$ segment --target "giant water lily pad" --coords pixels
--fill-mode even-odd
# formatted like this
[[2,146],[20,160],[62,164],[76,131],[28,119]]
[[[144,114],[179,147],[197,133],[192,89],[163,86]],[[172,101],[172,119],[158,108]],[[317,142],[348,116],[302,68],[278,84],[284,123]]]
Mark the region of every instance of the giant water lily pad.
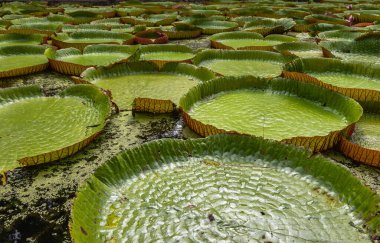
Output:
[[25,34],[0,34],[0,46],[22,45],[30,44],[31,45],[36,45],[41,44],[46,42],[46,38],[42,35],[38,34],[29,34],[31,35]]
[[36,34],[51,35],[61,30],[61,24],[52,23],[46,22],[48,23],[28,23],[10,26],[7,30],[1,30],[0,33],[5,33],[5,34],[9,33],[24,34]]
[[80,31],[84,31],[99,30],[107,30],[109,29],[106,25],[102,24],[87,24],[71,25],[67,24],[62,26],[62,32],[68,33]]
[[60,33],[55,36],[52,36],[52,44],[60,48],[64,48],[73,47],[82,50],[88,45],[97,44],[131,44],[133,40],[133,35],[126,33],[117,33],[109,31],[103,30],[90,30],[86,31],[79,31],[73,32],[69,34],[65,33]]
[[46,51],[45,54],[49,59],[49,63],[54,70],[61,73],[72,75],[79,75],[86,69],[90,67],[101,66],[108,66],[115,63],[123,62],[127,62],[130,57],[134,54],[138,47],[139,46],[113,45],[105,45],[92,45],[84,47],[83,53],[79,50],[74,48],[60,49],[62,50],[55,51],[51,48]]
[[[173,111],[173,103],[178,104],[180,97],[192,87],[203,81],[209,80],[214,77],[212,72],[203,68],[198,68],[192,65],[187,64],[169,63],[163,66],[160,70],[156,64],[145,62],[136,62],[134,63],[120,64],[106,68],[88,69],[81,75],[84,80],[100,87],[111,91],[113,99],[121,109],[130,109],[154,112],[158,113]],[[146,98],[142,102],[147,102],[146,106],[137,104],[133,104],[135,98]]]
[[334,17],[336,16],[331,16],[316,14],[311,14],[313,15],[309,15],[304,18],[308,23],[320,23],[333,24],[344,25],[348,25],[348,23],[345,19]]
[[202,32],[201,29],[193,26],[182,25],[178,26],[162,26],[158,29],[167,35],[169,39],[185,39],[194,38],[200,36]]
[[[202,242],[208,241],[248,242],[252,240],[278,242],[321,241],[369,242],[368,237],[357,229],[364,222],[373,229],[379,226],[379,216],[375,215],[379,208],[379,198],[346,170],[321,156],[313,156],[309,152],[290,146],[247,136],[227,135],[218,135],[206,139],[180,140],[169,139],[151,142],[123,152],[96,170],[94,174],[78,192],[71,212],[70,231],[72,239],[76,242],[138,241],[151,242],[187,241]],[[353,208],[354,216],[348,208]],[[354,217],[359,214],[361,218]]]
[[16,76],[34,73],[45,70],[48,66],[48,60],[45,56],[44,53],[47,46],[33,45],[15,45],[13,46],[6,46],[0,47],[0,78]]
[[252,20],[252,21],[245,24],[244,29],[245,31],[249,31],[259,33],[265,36],[271,34],[281,34],[291,29],[295,24],[295,23],[292,19],[286,18],[277,19],[267,18],[256,18]]
[[275,34],[266,36],[265,38],[261,35],[257,33],[247,32],[242,32],[236,31],[238,32],[233,32],[219,33],[214,35],[210,37],[212,47],[220,49],[228,49],[251,50],[265,50],[272,51],[274,46],[286,42],[290,42],[298,40],[293,37],[282,35],[277,35]]
[[116,11],[118,16],[124,17],[125,16],[138,16],[144,13],[145,11],[145,9],[144,8],[134,7],[129,7],[125,8],[118,8]]
[[218,74],[226,76],[234,76],[249,75],[265,77],[274,77],[279,76],[282,72],[282,67],[286,62],[290,61],[292,57],[288,58],[278,53],[263,51],[239,51],[211,50],[206,50],[197,54],[193,61],[193,63],[199,66],[205,67],[213,71]]
[[307,58],[305,59],[297,59],[292,62],[287,64],[285,68],[284,76],[307,82],[313,83],[341,93],[351,97],[358,101],[367,109],[376,111],[380,111],[380,65],[372,65],[354,62],[346,62],[336,59]]
[[230,21],[207,20],[201,19],[197,19],[199,20],[194,20],[187,23],[185,22],[182,23],[180,22],[175,23],[175,26],[188,25],[197,27],[201,29],[203,34],[208,34],[206,35],[214,34],[222,32],[226,32],[234,30],[238,27],[238,23]]
[[280,44],[275,46],[274,48],[277,52],[278,51],[284,55],[291,55],[297,57],[305,58],[310,57],[328,57],[326,58],[334,57],[333,54],[324,48],[320,46],[315,43],[309,42],[303,42],[299,41],[301,42],[292,42]]
[[365,113],[356,125],[351,138],[343,137],[339,145],[339,149],[344,155],[357,161],[363,163],[373,166],[380,167],[380,128],[379,130],[380,122],[380,115],[377,114]]
[[13,169],[22,165],[26,166],[53,161],[70,155],[76,152],[92,141],[103,128],[110,111],[110,107],[109,98],[96,88],[90,85],[78,85],[69,88],[62,92],[59,96],[45,97],[42,90],[37,86],[29,86],[25,87],[4,89],[0,90],[0,115],[2,123],[0,130],[0,171],[3,172]]
[[191,63],[191,59],[195,56],[191,48],[183,45],[166,44],[168,45],[152,45],[142,46],[136,54],[138,60],[149,61],[155,63],[160,67],[169,62],[182,62]]
[[169,25],[175,21],[176,21],[178,15],[174,14],[154,14],[156,15],[151,15],[146,18],[140,17],[129,16],[127,17],[122,17],[121,20],[123,23],[135,25],[157,26],[165,25]]
[[346,129],[352,124],[359,120],[362,114],[362,107],[352,99],[320,87],[291,80],[280,79],[269,80],[246,76],[238,78],[220,78],[194,87],[181,99],[180,104],[186,124],[197,133],[203,136],[227,132],[232,132],[259,136],[304,146],[316,151],[328,149],[335,145],[341,131]]
[[355,30],[332,30],[330,31],[325,31],[318,34],[318,38],[319,38],[324,41],[342,41],[353,40],[358,37],[364,34],[363,33],[363,32]]
[[331,51],[335,56],[348,61],[364,62],[374,64],[380,64],[380,32],[370,32],[372,33],[363,34],[353,40],[349,41],[345,40],[346,41],[321,41],[320,45]]

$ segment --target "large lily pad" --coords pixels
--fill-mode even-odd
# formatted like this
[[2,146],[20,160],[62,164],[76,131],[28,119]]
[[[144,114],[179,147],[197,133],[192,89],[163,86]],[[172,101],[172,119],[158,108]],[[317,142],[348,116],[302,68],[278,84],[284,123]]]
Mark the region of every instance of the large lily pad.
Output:
[[46,22],[48,23],[30,23],[15,25],[10,26],[7,30],[1,30],[0,33],[5,33],[5,34],[9,33],[24,34],[36,34],[51,35],[61,30],[61,24],[52,23]]
[[316,14],[311,14],[313,15],[309,15],[304,18],[308,23],[318,23],[335,24],[344,25],[348,25],[348,22],[344,19],[336,17],[324,15]]
[[161,67],[165,64],[169,62],[180,62],[191,63],[191,61],[195,56],[191,48],[183,45],[166,44],[168,45],[149,45],[140,47],[136,55],[136,59],[143,61],[149,61],[154,63]]
[[51,48],[46,51],[45,54],[49,59],[49,62],[53,70],[62,73],[71,75],[75,75],[79,76],[84,70],[90,67],[101,66],[108,66],[116,63],[127,62],[129,59],[135,52],[138,48],[138,46],[114,45],[89,45],[84,48],[83,53],[79,50],[74,48],[61,49],[57,51]]
[[103,128],[106,120],[110,112],[110,107],[109,98],[99,90],[93,86],[87,85],[78,85],[69,88],[62,92],[59,96],[45,97],[42,90],[37,86],[29,86],[25,87],[4,89],[0,90],[0,115],[2,122],[0,129],[0,171],[4,172],[23,165],[24,166],[48,162],[60,159],[70,155],[76,152],[92,141]]
[[278,53],[263,51],[244,51],[240,50],[236,51],[216,50],[206,50],[197,54],[193,61],[193,63],[199,66],[205,67],[220,75],[229,76],[235,76],[250,75],[264,77],[273,77],[280,76],[282,72],[282,66],[286,63],[291,60],[292,57],[286,57]]
[[91,30],[87,31],[77,31],[69,34],[65,33],[60,33],[56,36],[52,36],[52,44],[60,48],[64,48],[73,47],[82,50],[88,45],[97,44],[131,44],[133,40],[133,35],[126,33],[117,33],[109,31],[101,30]]
[[197,19],[199,20],[194,20],[187,23],[186,22],[182,23],[179,22],[175,23],[175,26],[188,25],[197,27],[201,29],[203,34],[205,34],[209,35],[218,33],[222,32],[226,32],[234,30],[238,28],[238,23],[230,21],[216,21],[218,20],[212,21],[201,19]]
[[364,34],[363,33],[363,32],[355,30],[332,30],[330,31],[325,31],[318,34],[318,38],[319,38],[324,41],[342,41],[353,40],[358,37]]
[[245,24],[244,29],[246,31],[254,32],[259,33],[265,36],[271,34],[281,34],[285,32],[290,30],[296,24],[292,19],[286,18],[277,19],[267,18],[255,18],[254,20],[250,22]]
[[362,62],[374,64],[380,64],[380,43],[379,39],[380,35],[380,32],[373,32],[369,33],[363,34],[351,41],[321,41],[320,45],[331,51],[334,55],[344,60],[351,61]]
[[[203,81],[209,80],[214,77],[212,72],[203,68],[198,68],[192,65],[188,64],[169,63],[163,66],[160,70],[156,64],[145,62],[130,63],[115,65],[107,68],[87,69],[81,76],[83,80],[108,90],[112,92],[113,99],[121,109],[132,109],[136,111],[146,111],[160,113],[169,112],[173,111],[174,107],[173,103],[178,104],[180,97],[192,87]],[[134,103],[135,98],[144,98],[144,100],[138,100],[139,104]]]
[[32,35],[24,34],[0,34],[0,46],[4,46],[21,45],[27,45],[25,44],[35,45],[42,44],[46,42],[46,38],[42,35],[38,34],[30,34]]
[[[346,170],[321,156],[314,156],[310,153],[291,146],[245,136],[219,135],[203,139],[181,141],[169,139],[147,143],[139,147],[123,152],[99,168],[78,193],[71,212],[70,233],[74,242],[141,241],[147,242],[168,241],[215,241],[248,242],[253,240],[277,242],[326,241],[364,242],[370,240],[354,226],[359,227],[361,218],[373,229],[379,226],[379,216],[375,215],[379,208],[379,198],[355,178]],[[354,215],[360,215],[359,219],[353,216],[348,208],[354,209]]]
[[363,105],[363,108],[374,111],[380,111],[380,66],[360,63],[356,62],[346,62],[336,59],[306,58],[308,59],[297,59],[285,66],[286,71],[282,74],[287,77],[319,85],[346,95],[353,98]]
[[331,53],[331,52],[315,43],[311,42],[304,42],[298,41],[300,42],[292,42],[280,44],[275,46],[274,49],[284,55],[289,55],[297,57],[305,58],[310,57],[325,57],[330,58],[335,56]]
[[358,121],[362,114],[362,107],[352,99],[320,87],[291,80],[281,79],[269,80],[246,76],[238,78],[231,77],[216,79],[194,87],[181,99],[180,106],[183,111],[183,118],[187,125],[198,134],[206,136],[218,133],[232,132],[260,136],[307,147],[315,151],[325,150],[332,147],[337,143],[340,132],[345,130]]
[[373,166],[380,167],[380,131],[379,127],[380,123],[380,116],[376,114],[365,113],[356,125],[351,138],[343,137],[339,145],[339,150],[348,157],[353,159],[356,161],[367,164]]
[[167,35],[169,39],[186,39],[195,38],[201,35],[202,32],[201,29],[193,26],[181,25],[183,26],[163,26],[158,29]]
[[47,46],[33,45],[18,45],[16,46],[6,46],[0,47],[0,78],[16,76],[34,73],[45,70],[48,66],[48,59],[45,57],[44,52]]
[[293,37],[282,35],[277,35],[275,34],[266,36],[265,38],[261,35],[257,33],[247,32],[240,32],[239,31],[235,32],[219,33],[210,37],[212,47],[220,49],[227,49],[250,50],[261,50],[274,51],[273,46],[283,43],[288,42],[297,41],[297,39]]
[[144,8],[132,7],[129,7],[125,8],[118,8],[116,11],[118,16],[124,17],[125,16],[138,16],[144,13],[145,11],[145,9]]

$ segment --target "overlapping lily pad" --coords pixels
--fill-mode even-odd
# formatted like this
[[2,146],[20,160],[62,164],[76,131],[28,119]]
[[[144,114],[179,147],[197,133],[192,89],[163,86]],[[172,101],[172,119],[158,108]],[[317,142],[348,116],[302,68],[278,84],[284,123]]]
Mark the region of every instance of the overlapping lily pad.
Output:
[[358,101],[366,109],[370,111],[380,112],[380,66],[376,65],[372,65],[355,62],[346,62],[336,59],[306,58],[308,59],[297,59],[285,66],[285,70],[282,76],[296,79],[305,82],[316,84],[341,93],[350,97]]
[[139,46],[108,45],[104,44],[105,45],[89,45],[84,48],[83,53],[79,49],[71,48],[63,49],[56,51],[50,48],[44,54],[49,58],[49,62],[52,69],[58,72],[71,75],[75,75],[79,76],[84,70],[90,67],[103,66],[108,66],[116,63],[127,62],[129,59],[135,52]]
[[205,67],[220,75],[229,76],[233,76],[250,75],[271,78],[280,76],[282,72],[282,66],[293,58],[276,53],[264,51],[244,51],[240,50],[236,51],[216,50],[206,50],[197,54],[193,61],[193,63],[199,66]]
[[200,36],[202,32],[201,29],[193,26],[187,25],[183,25],[181,26],[163,26],[159,28],[163,33],[167,35],[169,39],[173,40],[178,39],[186,39],[195,38]]
[[28,23],[10,26],[9,28],[5,30],[1,30],[0,33],[4,33],[5,34],[9,33],[24,34],[34,34],[51,35],[61,30],[61,24],[50,23],[48,22],[46,23]]
[[254,20],[250,22],[245,24],[244,29],[244,31],[247,31],[259,33],[263,35],[264,36],[271,34],[281,34],[285,32],[290,30],[291,28],[295,26],[296,23],[291,19],[287,18],[276,19],[266,18],[255,18]]
[[286,43],[280,44],[275,46],[274,49],[284,55],[289,55],[291,56],[304,58],[311,57],[325,57],[330,58],[335,56],[331,53],[331,52],[315,43],[311,42],[288,42],[290,43]]
[[180,62],[191,63],[191,61],[195,56],[191,48],[183,45],[165,44],[167,45],[154,45],[142,46],[136,54],[136,59],[143,61],[149,61],[154,63],[161,67],[165,64],[169,62]]
[[6,46],[0,47],[0,78],[16,76],[29,74],[45,70],[48,66],[48,59],[45,57],[44,52],[47,46],[33,45],[14,45],[12,46]]
[[197,133],[203,136],[229,132],[260,136],[306,147],[316,151],[321,151],[333,147],[338,141],[341,132],[347,129],[360,119],[362,112],[361,106],[354,100],[324,88],[313,85],[286,79],[276,79],[270,80],[257,78],[250,76],[242,77],[225,77],[213,80],[194,87],[181,99],[180,104],[186,124]]
[[55,36],[52,36],[52,44],[60,48],[66,48],[73,47],[78,49],[83,50],[86,46],[94,44],[131,44],[133,40],[133,35],[126,33],[117,33],[109,31],[101,30],[90,30],[86,31],[78,31],[70,33],[71,34],[65,33],[60,33]]
[[275,34],[266,36],[265,38],[261,35],[257,33],[247,32],[241,32],[237,31],[235,32],[231,32],[215,34],[210,37],[211,42],[211,46],[218,49],[227,49],[250,50],[263,50],[272,51],[274,50],[273,46],[283,43],[288,42],[297,41],[297,39],[293,37],[283,35],[279,35]]
[[155,15],[151,15],[145,18],[141,17],[137,17],[131,16],[123,17],[122,16],[121,21],[126,24],[139,25],[154,26],[169,25],[174,22],[175,22],[177,18],[177,14],[157,14]]
[[379,209],[379,198],[346,170],[321,156],[314,156],[310,153],[292,146],[245,136],[231,135],[217,135],[209,138],[183,141],[170,139],[151,142],[123,152],[99,168],[84,186],[79,190],[71,212],[70,231],[73,242],[141,241],[147,242],[164,241],[215,241],[248,242],[253,240],[277,242],[308,241],[318,241],[322,238],[326,241],[364,242],[369,240],[356,227],[366,223],[372,230],[379,226],[379,216],[375,214]]
[[330,16],[318,14],[311,14],[313,15],[309,15],[304,18],[308,23],[318,23],[335,24],[344,25],[348,25],[348,23],[345,19],[339,18],[335,16]]
[[187,23],[185,22],[181,23],[179,22],[175,23],[175,26],[188,25],[197,27],[201,29],[203,34],[210,35],[222,32],[226,32],[234,30],[238,28],[238,23],[230,21],[220,21],[216,20],[212,21],[213,20],[197,19],[199,20],[194,20]]
[[124,17],[125,16],[138,16],[144,13],[145,11],[145,9],[144,8],[132,7],[129,7],[125,8],[118,8],[116,11],[118,16]]
[[333,30],[331,31],[325,31],[318,34],[318,38],[319,38],[324,41],[344,41],[353,40],[358,37],[364,34],[363,33],[363,32],[355,30]]
[[17,88],[0,89],[0,115],[2,122],[0,129],[0,144],[2,149],[0,151],[0,172],[4,172],[20,166],[25,166],[49,162],[66,157],[78,151],[92,141],[103,128],[106,120],[110,112],[110,105],[109,98],[98,89],[90,85],[78,85],[66,89],[59,96],[45,97],[40,87],[36,86],[29,86]]
[[178,104],[180,97],[190,89],[201,82],[214,78],[214,74],[209,70],[202,68],[198,68],[189,64],[169,63],[160,68],[155,64],[147,62],[131,62],[131,63],[115,65],[107,68],[87,69],[81,76],[83,80],[103,88],[111,91],[113,99],[118,106],[122,109],[132,109],[135,111],[142,111],[160,113],[172,112],[175,108],[175,104]]
[[380,64],[380,32],[372,32],[363,34],[351,41],[321,41],[320,45],[331,51],[334,55],[344,60],[350,61],[371,63]]
[[365,113],[356,125],[351,138],[343,137],[340,142],[339,147],[340,151],[348,157],[353,159],[356,161],[367,164],[373,166],[380,167],[380,128],[379,130],[380,122],[380,115],[376,114]]

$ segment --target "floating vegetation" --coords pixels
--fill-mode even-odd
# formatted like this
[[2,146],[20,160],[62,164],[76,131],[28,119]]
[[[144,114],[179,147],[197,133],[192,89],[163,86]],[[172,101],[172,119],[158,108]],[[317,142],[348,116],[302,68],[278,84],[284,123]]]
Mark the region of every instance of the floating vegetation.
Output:
[[28,86],[20,88],[10,88],[0,90],[0,114],[3,125],[0,129],[0,145],[3,148],[0,153],[0,172],[2,173],[20,166],[37,165],[35,164],[45,163],[66,157],[75,153],[91,142],[99,133],[104,128],[106,120],[110,113],[110,105],[109,98],[98,89],[93,86],[87,85],[78,85],[65,89],[59,96],[45,97],[40,87],[36,86]]
[[89,45],[84,48],[83,53],[79,50],[74,48],[61,49],[56,51],[50,48],[45,53],[53,70],[64,74],[73,75],[79,76],[84,70],[90,67],[104,66],[108,66],[117,63],[127,62],[132,55],[134,54],[138,47],[138,46],[107,45],[101,45]]
[[[379,137],[380,91],[380,12],[377,1],[355,1],[345,2],[333,0],[309,2],[255,0],[251,1],[225,0],[175,2],[171,1],[109,0],[92,1],[91,5],[78,1],[67,3],[56,1],[3,1],[0,5],[0,138],[0,232],[0,242],[115,242],[198,241],[275,242],[312,241],[377,242],[380,238],[379,207],[380,177]],[[80,189],[71,216],[71,236],[68,227],[72,200]],[[162,138],[170,139],[139,146],[143,143]]]
[[278,79],[268,80],[247,76],[237,78],[229,77],[216,79],[199,85],[191,89],[186,95],[181,98],[180,105],[183,112],[183,119],[188,126],[197,133],[203,136],[207,136],[220,133],[234,133],[245,134],[263,137],[307,147],[315,151],[322,151],[332,147],[337,144],[341,132],[351,128],[353,124],[359,120],[362,114],[362,108],[358,103],[349,98],[323,88],[309,84],[298,82],[294,80]]
[[0,78],[10,77],[24,75],[39,72],[45,70],[48,66],[48,60],[45,56],[44,53],[47,47],[48,46],[30,45],[12,45],[10,46],[6,46],[0,47]]
[[233,51],[211,50],[206,50],[197,54],[193,61],[196,65],[208,68],[209,69],[220,75],[227,76],[232,76],[251,75],[261,77],[276,77],[281,75],[283,65],[289,61],[293,57],[286,57],[278,53],[275,53],[263,51]]
[[[354,227],[366,222],[371,227],[378,227],[378,206],[379,198],[367,189],[347,171],[321,156],[310,157],[311,153],[286,145],[251,137],[231,135],[219,135],[203,139],[182,141],[178,140],[165,140],[152,142],[123,152],[98,169],[95,173],[79,191],[71,212],[70,232],[72,239],[78,242],[130,241],[141,240],[150,242],[169,239],[203,241],[217,240],[238,241],[260,240],[277,241],[317,241],[321,239],[329,241],[366,241],[366,237]],[[354,218],[354,214],[362,218]]]
[[[98,69],[91,68],[87,69],[81,76],[82,80],[93,84],[107,90],[111,91],[113,99],[120,109],[132,109],[136,111],[144,111],[158,113],[165,113],[173,111],[181,96],[187,92],[191,88],[201,82],[209,80],[215,77],[211,71],[188,64],[176,63],[167,63],[161,68],[156,64],[148,62],[131,62],[131,63],[115,65],[111,67],[97,68]],[[137,98],[145,98],[141,99],[134,100]]]

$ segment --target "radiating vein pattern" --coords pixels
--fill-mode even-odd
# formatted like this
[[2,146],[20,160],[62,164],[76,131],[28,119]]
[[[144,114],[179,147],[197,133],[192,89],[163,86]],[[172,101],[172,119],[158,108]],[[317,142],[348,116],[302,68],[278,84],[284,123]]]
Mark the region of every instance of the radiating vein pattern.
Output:
[[208,157],[189,160],[185,162],[167,164],[158,169],[144,172],[125,181],[122,186],[113,189],[112,195],[104,206],[100,218],[100,232],[99,239],[106,240],[115,240],[119,242],[247,242],[255,241],[288,242],[322,241],[327,242],[340,241],[344,242],[365,241],[365,236],[358,232],[352,225],[358,223],[349,212],[348,207],[336,200],[333,194],[319,188],[316,182],[291,170],[269,166],[260,160],[255,163],[239,162],[241,161],[225,162]]

